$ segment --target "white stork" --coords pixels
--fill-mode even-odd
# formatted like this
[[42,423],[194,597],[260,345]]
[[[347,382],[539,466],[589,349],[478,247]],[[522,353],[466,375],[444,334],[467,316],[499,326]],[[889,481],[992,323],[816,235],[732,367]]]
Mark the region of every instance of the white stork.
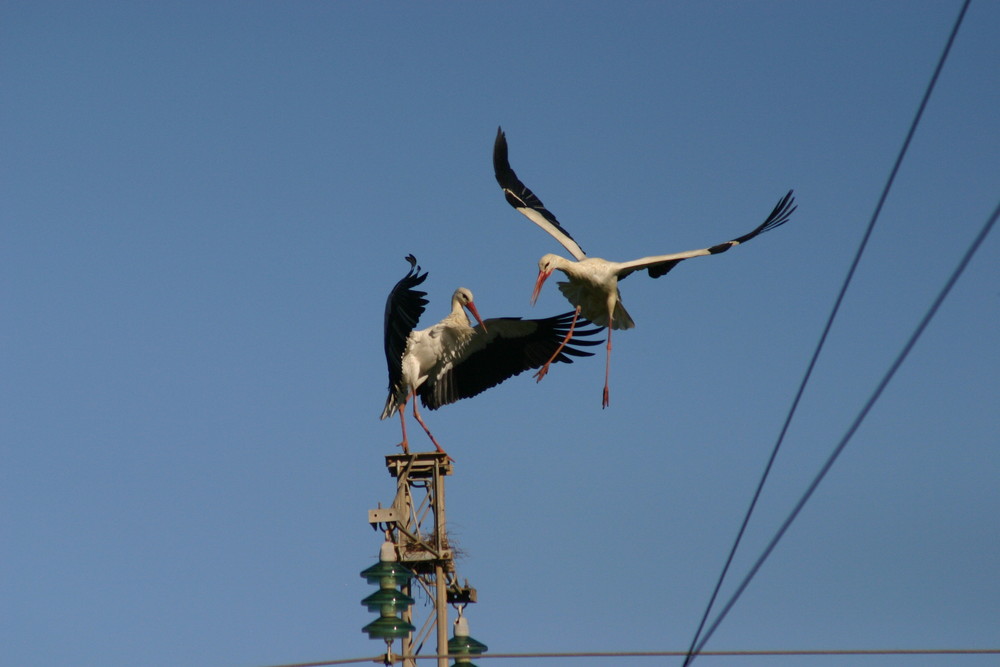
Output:
[[[504,132],[498,128],[493,155],[495,176],[509,204],[551,235],[571,253],[576,261],[548,253],[539,260],[539,272],[531,299],[534,304],[545,281],[554,270],[561,270],[569,282],[558,282],[559,289],[575,308],[575,316],[581,315],[596,325],[608,328],[606,368],[602,407],[609,406],[609,376],[612,329],[628,329],[636,326],[621,302],[618,282],[635,271],[646,269],[652,278],[658,278],[668,272],[679,262],[689,258],[718,254],[785,223],[795,209],[793,192],[789,191],[777,204],[765,221],[750,232],[735,239],[706,248],[670,254],[646,257],[626,262],[615,262],[588,256],[535,194],[522,183],[509,165],[507,144]],[[546,363],[536,375],[539,382],[549,369]],[[575,325],[575,317],[566,336],[565,343],[572,338]]]
[[[426,292],[415,290],[426,278],[413,255],[409,255],[410,271],[393,288],[387,299],[385,313],[385,349],[389,379],[389,393],[380,419],[399,413],[403,439],[399,446],[409,453],[404,414],[407,402],[417,397],[430,410],[476,395],[524,371],[555,362],[572,363],[571,356],[593,356],[590,352],[566,346],[571,321],[577,321],[573,312],[545,319],[495,318],[482,321],[474,304],[471,290],[458,288],[452,296],[451,313],[437,324],[422,330],[413,330],[427,303]],[[440,453],[444,452],[423,421],[413,400],[413,414]],[[597,334],[600,328],[576,331],[576,337]],[[575,345],[584,346],[600,344],[592,340],[574,340]],[[464,308],[471,312],[479,324],[473,328]]]

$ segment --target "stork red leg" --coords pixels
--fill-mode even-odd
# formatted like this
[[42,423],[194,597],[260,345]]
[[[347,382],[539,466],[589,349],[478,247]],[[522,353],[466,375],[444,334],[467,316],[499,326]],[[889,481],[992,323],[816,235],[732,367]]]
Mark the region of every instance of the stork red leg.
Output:
[[405,414],[406,404],[404,403],[398,411],[400,416],[402,435],[402,441],[399,445],[405,454],[409,454],[408,444],[408,440],[405,423]]
[[425,432],[435,446],[437,451],[447,455],[449,460],[454,461],[439,444],[431,433],[419,414],[417,407],[417,400],[414,392],[413,407],[413,412],[414,416],[423,428]]
[[535,375],[536,382],[540,382],[547,373],[550,366],[559,355],[565,346],[572,338],[575,327],[581,308],[577,306],[569,329],[566,335],[552,356]]
[[[606,366],[605,385],[603,391],[602,409],[608,407],[609,403],[609,380],[610,360],[612,345],[611,338],[612,328],[610,325],[608,328]],[[613,321],[609,319],[609,322],[613,323]]]

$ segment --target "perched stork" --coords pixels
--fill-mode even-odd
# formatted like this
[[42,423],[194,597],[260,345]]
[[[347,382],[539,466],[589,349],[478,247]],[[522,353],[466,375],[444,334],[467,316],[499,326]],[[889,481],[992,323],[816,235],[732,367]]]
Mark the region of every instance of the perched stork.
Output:
[[[795,209],[793,192],[789,191],[777,204],[765,221],[750,232],[735,239],[706,248],[670,254],[646,257],[626,262],[615,262],[588,256],[535,194],[522,183],[509,165],[507,144],[504,132],[498,127],[493,154],[495,176],[509,204],[551,235],[573,255],[575,261],[548,253],[539,260],[539,271],[531,299],[534,304],[545,281],[554,270],[561,270],[569,282],[558,282],[559,289],[576,309],[564,342],[568,342],[574,335],[575,318],[580,315],[598,326],[608,327],[605,383],[603,393],[602,408],[609,405],[609,377],[612,329],[628,329],[636,326],[621,302],[618,282],[635,271],[645,269],[653,279],[667,274],[679,262],[689,258],[722,253],[786,222]],[[544,364],[536,376],[539,381],[545,376],[549,364]]]
[[[409,453],[404,414],[407,402],[413,398],[413,414],[440,453],[444,452],[425,424],[418,411],[416,397],[430,410],[476,395],[522,372],[555,362],[573,363],[571,357],[590,356],[594,354],[567,345],[570,321],[576,322],[576,314],[571,312],[545,319],[495,318],[484,321],[479,316],[470,289],[458,288],[453,295],[450,314],[435,325],[422,330],[414,330],[427,303],[426,292],[415,290],[426,278],[413,255],[409,255],[410,270],[393,288],[387,299],[384,319],[385,335],[384,343],[389,377],[389,393],[380,419],[399,413],[403,438],[400,446]],[[573,343],[579,346],[596,345],[599,341],[577,339],[599,333],[599,328],[577,330]],[[479,325],[472,327],[465,308],[472,313]]]

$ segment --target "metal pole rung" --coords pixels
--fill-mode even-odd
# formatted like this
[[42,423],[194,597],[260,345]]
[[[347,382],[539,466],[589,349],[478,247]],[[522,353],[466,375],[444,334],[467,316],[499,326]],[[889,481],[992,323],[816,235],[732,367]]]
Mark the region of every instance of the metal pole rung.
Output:
[[452,462],[448,459],[447,454],[440,452],[422,452],[420,453],[385,455],[387,469],[392,477],[398,478],[402,475],[412,479],[425,479],[433,477],[435,468],[440,475],[452,475]]

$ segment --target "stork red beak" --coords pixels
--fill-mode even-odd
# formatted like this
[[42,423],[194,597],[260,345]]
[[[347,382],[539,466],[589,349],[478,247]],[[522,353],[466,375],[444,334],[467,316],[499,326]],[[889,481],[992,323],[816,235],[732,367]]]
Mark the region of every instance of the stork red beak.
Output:
[[475,318],[482,328],[484,333],[488,331],[485,324],[481,318],[476,307],[474,303],[470,301],[467,306],[469,310]]
[[551,275],[552,271],[544,271],[540,270],[535,284],[530,303],[534,306],[546,279]]

